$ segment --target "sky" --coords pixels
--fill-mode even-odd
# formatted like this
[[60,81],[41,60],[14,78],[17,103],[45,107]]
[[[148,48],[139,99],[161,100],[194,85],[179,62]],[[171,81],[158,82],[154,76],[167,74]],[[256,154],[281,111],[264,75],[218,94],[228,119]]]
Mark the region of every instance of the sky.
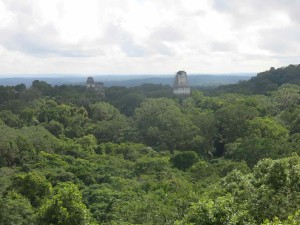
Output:
[[225,73],[258,72],[267,70],[271,67],[279,67],[300,63],[300,57],[300,0],[137,0],[0,0],[0,74],[133,74],[173,74],[180,70],[184,70],[188,73]]

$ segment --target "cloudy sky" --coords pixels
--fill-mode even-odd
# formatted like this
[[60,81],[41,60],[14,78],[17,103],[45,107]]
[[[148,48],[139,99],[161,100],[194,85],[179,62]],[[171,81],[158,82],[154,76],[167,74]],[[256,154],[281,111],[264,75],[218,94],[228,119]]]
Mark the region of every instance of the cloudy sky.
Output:
[[0,0],[0,74],[37,74],[41,73],[112,74],[172,74],[179,70],[185,70],[189,73],[220,73],[243,72],[257,72],[267,70],[272,66],[277,67],[300,63],[300,0],[144,0]]

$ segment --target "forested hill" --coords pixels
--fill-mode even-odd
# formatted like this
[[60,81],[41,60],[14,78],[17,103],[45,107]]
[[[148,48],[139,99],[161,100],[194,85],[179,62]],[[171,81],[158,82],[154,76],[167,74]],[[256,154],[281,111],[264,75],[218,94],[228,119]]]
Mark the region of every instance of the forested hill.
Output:
[[253,94],[264,94],[271,91],[275,90],[282,85],[287,83],[294,84],[300,84],[300,65],[289,65],[289,66],[276,69],[272,66],[270,70],[263,72],[259,73],[254,77],[247,81],[242,81],[237,84],[227,85],[223,85],[217,88],[216,92],[221,93],[232,92],[230,93]]
[[[13,86],[0,86],[0,225],[131,225],[135,224],[162,225],[300,225],[300,84],[285,84],[296,79],[298,69],[297,65],[262,73],[249,83],[258,88],[259,80],[276,84],[267,95],[254,94],[226,93],[208,96],[199,90],[192,89],[191,95],[184,98],[173,96],[170,85],[146,84],[135,87],[106,87],[104,96],[81,85],[70,85],[52,86],[44,81],[33,81],[30,87],[20,84]],[[257,88],[256,92],[266,93]]]

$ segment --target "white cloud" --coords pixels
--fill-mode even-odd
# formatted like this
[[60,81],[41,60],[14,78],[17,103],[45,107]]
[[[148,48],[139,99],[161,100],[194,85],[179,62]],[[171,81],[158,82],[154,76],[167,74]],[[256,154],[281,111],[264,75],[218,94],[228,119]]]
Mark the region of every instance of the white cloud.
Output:
[[288,3],[278,0],[200,0],[109,0],[38,0],[0,0],[0,73],[133,73],[172,73],[180,69],[190,72],[211,72],[215,73],[253,71],[265,70],[271,66],[281,66],[299,61],[300,57],[300,47],[298,43],[299,37],[300,15],[297,11],[300,6],[299,0],[292,0]]

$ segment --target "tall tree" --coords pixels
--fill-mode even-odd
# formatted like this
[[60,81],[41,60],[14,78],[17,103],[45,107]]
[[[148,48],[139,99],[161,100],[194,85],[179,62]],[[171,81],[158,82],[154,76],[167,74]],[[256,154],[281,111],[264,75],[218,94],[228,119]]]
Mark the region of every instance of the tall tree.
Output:
[[60,183],[55,189],[55,193],[53,197],[49,200],[44,203],[39,210],[37,217],[38,224],[49,225],[89,225],[94,224],[91,220],[91,216],[89,211],[86,207],[82,202],[82,196],[78,188],[75,184],[69,183]]
[[151,146],[161,148],[168,148],[172,152],[177,148],[181,149],[182,148],[195,147],[199,143],[199,139],[197,136],[197,130],[196,126],[192,124],[190,120],[182,113],[173,100],[164,98],[160,98],[158,99],[148,99],[142,103],[140,107],[135,110],[135,114],[134,116],[137,127],[145,143]]

